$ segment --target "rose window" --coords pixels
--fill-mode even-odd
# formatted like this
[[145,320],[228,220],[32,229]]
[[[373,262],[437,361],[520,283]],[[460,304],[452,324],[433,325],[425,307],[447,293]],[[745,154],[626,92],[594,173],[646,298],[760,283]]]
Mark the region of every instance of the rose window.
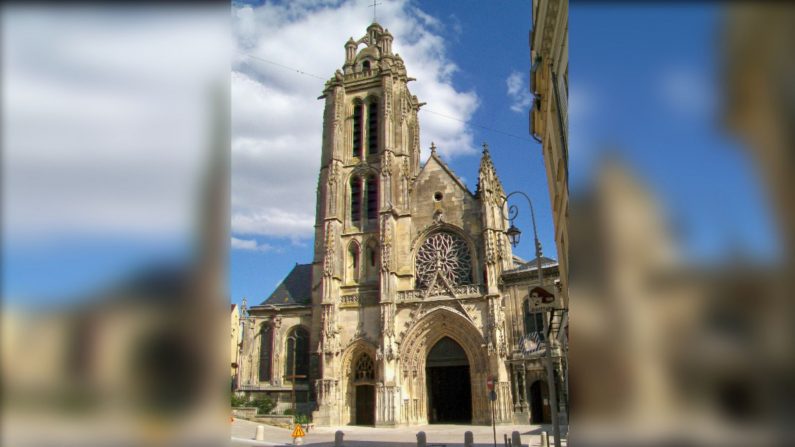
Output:
[[465,240],[456,234],[445,232],[437,232],[428,237],[419,248],[416,258],[416,276],[418,288],[428,288],[435,284],[441,286],[439,279],[451,286],[456,286],[471,283],[471,256]]

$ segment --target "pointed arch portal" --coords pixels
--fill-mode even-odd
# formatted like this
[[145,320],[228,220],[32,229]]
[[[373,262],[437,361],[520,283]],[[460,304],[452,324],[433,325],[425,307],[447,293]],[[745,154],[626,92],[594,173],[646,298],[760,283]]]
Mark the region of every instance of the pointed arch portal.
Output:
[[403,390],[407,393],[403,401],[402,414],[403,420],[408,424],[449,423],[459,422],[477,424],[484,424],[490,422],[490,410],[486,386],[486,380],[489,371],[487,354],[482,347],[485,342],[479,331],[467,317],[452,309],[440,307],[430,311],[416,321],[404,335],[400,347],[400,364]]
[[443,337],[431,348],[426,361],[426,368],[428,404],[428,415],[430,423],[471,423],[472,419],[471,394],[469,363],[466,353],[458,343],[449,337]]

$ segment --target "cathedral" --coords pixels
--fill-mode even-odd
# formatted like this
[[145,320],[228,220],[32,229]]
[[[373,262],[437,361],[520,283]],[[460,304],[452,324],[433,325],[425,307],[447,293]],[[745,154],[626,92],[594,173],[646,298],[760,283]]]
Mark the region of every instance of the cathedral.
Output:
[[525,261],[513,255],[509,238],[506,196],[485,144],[480,164],[476,192],[470,191],[441,158],[432,144],[429,159],[421,162],[418,111],[423,104],[409,90],[410,77],[400,55],[392,52],[393,35],[374,22],[360,39],[345,42],[345,64],[326,83],[321,97],[325,100],[321,161],[317,191],[314,255],[311,264],[297,264],[267,300],[245,309],[239,368],[235,379],[237,390],[252,398],[268,394],[284,410],[294,402],[318,426],[358,425],[398,426],[439,423],[504,424],[549,421],[551,400],[564,413],[567,400],[564,391],[556,391],[557,399],[549,399],[549,376],[559,385],[564,382],[565,358],[551,340],[560,334],[558,264],[548,257]]

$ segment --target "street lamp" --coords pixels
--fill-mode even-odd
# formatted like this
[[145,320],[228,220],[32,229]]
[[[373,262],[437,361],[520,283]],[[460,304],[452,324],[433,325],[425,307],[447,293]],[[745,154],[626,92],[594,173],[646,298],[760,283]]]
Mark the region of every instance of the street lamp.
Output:
[[[555,447],[561,447],[556,386],[553,365],[552,349],[553,341],[553,337],[545,337],[547,346],[546,351],[547,369],[550,404],[552,416],[553,432]],[[536,261],[538,276],[539,286],[543,287],[543,276],[541,259],[542,253],[542,248],[538,236],[533,205],[529,196],[523,192],[519,191],[515,191],[508,194],[505,198],[500,208],[503,218],[505,218],[504,207],[512,196],[519,195],[526,199],[530,209],[534,240]],[[515,219],[517,218],[519,213],[518,208],[514,205],[510,205],[508,209],[508,218],[511,226],[504,232],[514,248],[519,244],[521,232],[514,224]],[[545,317],[544,322],[544,332],[549,332],[549,323]]]
[[518,246],[520,240],[521,232],[516,226],[512,224],[510,228],[506,232],[507,237],[508,235],[509,240],[513,247]]
[[[539,281],[539,285],[543,285],[543,275],[541,267],[542,247],[538,237],[533,204],[529,196],[521,191],[514,191],[507,195],[500,207],[503,218],[505,218],[504,207],[512,196],[519,195],[526,199],[530,209],[533,229],[535,252]],[[515,226],[514,221],[518,217],[519,211],[517,205],[510,205],[508,209],[508,218],[510,222],[510,226],[506,231],[506,235],[513,247],[518,246],[521,234],[521,230]]]

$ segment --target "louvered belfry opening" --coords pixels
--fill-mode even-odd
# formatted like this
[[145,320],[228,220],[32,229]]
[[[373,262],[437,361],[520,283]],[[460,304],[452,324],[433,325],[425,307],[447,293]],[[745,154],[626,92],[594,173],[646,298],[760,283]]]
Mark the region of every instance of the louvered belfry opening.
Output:
[[356,176],[353,176],[350,181],[351,195],[350,208],[350,212],[351,220],[352,224],[357,225],[360,220],[361,214],[361,202],[362,198],[361,183],[360,178]]
[[375,154],[379,152],[378,143],[378,99],[372,99],[368,108],[368,154]]
[[367,189],[367,219],[372,220],[377,218],[378,205],[378,200],[377,181],[375,176],[373,174],[367,178],[366,191]]
[[353,118],[352,155],[355,157],[362,157],[362,149],[363,115],[363,105],[357,102],[358,103],[354,103]]

